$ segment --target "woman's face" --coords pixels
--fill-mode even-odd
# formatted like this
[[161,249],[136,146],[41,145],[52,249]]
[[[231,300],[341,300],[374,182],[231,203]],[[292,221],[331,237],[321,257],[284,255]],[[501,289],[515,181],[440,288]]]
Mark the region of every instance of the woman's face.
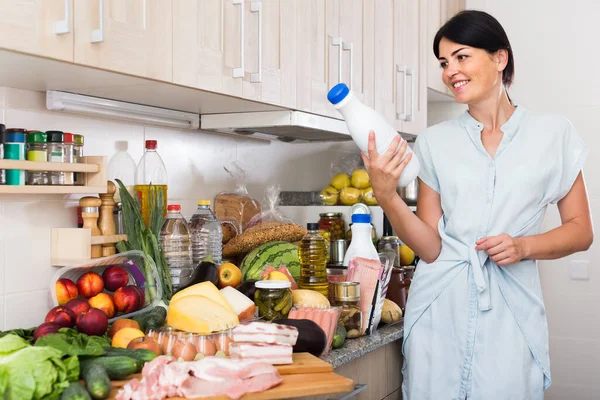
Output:
[[506,66],[507,52],[503,49],[491,55],[485,50],[464,45],[442,38],[439,44],[439,61],[442,68],[442,81],[450,88],[458,103],[469,104],[477,103],[492,96],[497,96],[502,87],[502,72]]

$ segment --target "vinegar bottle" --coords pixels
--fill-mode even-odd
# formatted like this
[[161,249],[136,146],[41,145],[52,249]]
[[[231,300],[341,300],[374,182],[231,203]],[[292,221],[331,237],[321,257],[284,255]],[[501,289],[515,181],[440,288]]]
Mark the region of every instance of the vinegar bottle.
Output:
[[[344,118],[349,131],[354,141],[363,153],[367,154],[368,150],[368,137],[371,130],[375,131],[377,150],[379,154],[385,152],[398,132],[388,123],[384,117],[371,108],[363,104],[349,89],[344,83],[339,83],[330,90],[328,94],[328,99]],[[412,158],[403,171],[400,177],[398,187],[404,187],[416,179],[420,169],[420,163],[416,156],[413,154]],[[405,156],[412,150],[407,146]]]

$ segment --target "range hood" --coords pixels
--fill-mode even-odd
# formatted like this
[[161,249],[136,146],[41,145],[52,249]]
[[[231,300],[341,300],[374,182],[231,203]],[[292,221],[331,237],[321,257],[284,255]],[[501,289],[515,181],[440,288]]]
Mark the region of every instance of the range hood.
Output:
[[210,131],[266,140],[279,140],[285,142],[347,141],[352,140],[346,125],[342,120],[298,111],[283,110],[279,111],[245,112],[240,113],[206,114],[201,115],[200,130]]

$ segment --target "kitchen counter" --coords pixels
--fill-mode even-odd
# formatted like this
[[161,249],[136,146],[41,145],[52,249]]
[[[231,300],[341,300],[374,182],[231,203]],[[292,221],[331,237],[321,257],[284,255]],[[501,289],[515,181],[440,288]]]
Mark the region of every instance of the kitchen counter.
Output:
[[339,367],[391,343],[403,338],[404,326],[403,319],[397,323],[380,328],[372,335],[362,337],[354,339],[347,339],[342,348],[331,351],[320,358],[331,364],[335,368]]

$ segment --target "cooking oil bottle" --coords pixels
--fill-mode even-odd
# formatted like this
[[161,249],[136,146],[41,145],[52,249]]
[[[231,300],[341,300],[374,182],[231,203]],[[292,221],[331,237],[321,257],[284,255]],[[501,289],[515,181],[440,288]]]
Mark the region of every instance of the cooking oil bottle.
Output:
[[155,196],[157,191],[162,191],[163,203],[163,219],[166,215],[167,211],[167,189],[168,191],[167,172],[163,160],[157,152],[157,140],[146,140],[146,152],[138,164],[135,176],[135,184],[134,189],[138,199],[142,216],[146,225],[148,225],[150,214],[150,200],[151,196]]
[[301,241],[299,247],[299,259],[301,267],[300,279],[298,283],[299,289],[308,289],[317,291],[327,297],[329,284],[328,283],[326,268],[328,257],[327,244],[324,238],[320,235],[318,223],[308,223],[307,226],[308,231]]

